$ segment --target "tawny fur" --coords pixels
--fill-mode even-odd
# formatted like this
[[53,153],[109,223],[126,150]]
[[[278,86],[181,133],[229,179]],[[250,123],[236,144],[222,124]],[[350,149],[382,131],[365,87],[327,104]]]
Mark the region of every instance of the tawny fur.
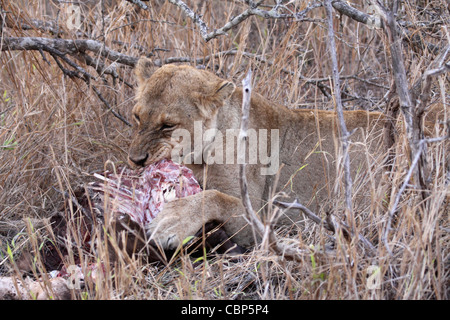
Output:
[[[187,66],[166,65],[154,71],[150,61],[141,57],[136,69],[138,84],[136,104],[132,112],[138,124],[129,152],[130,165],[135,166],[140,159],[143,166],[169,156],[175,144],[171,139],[171,129],[164,129],[164,125],[187,129],[194,138],[194,121],[202,121],[203,131],[215,127],[225,136],[226,129],[238,129],[240,125],[242,98],[242,89],[237,87],[231,82],[221,79],[210,72]],[[340,157],[339,137],[336,113],[332,111],[325,111],[310,109],[292,110],[267,100],[257,93],[252,94],[249,127],[258,130],[267,128],[270,138],[270,129],[279,129],[279,162],[280,166],[278,182],[275,187],[276,175],[261,175],[262,164],[247,165],[248,190],[254,209],[258,210],[264,206],[274,188],[278,191],[283,191],[286,196],[283,200],[288,201],[296,198],[313,210],[317,210],[334,195],[337,161]],[[254,243],[254,237],[243,216],[244,210],[240,202],[239,167],[235,160],[234,164],[215,164],[207,166],[203,164],[189,165],[205,191],[196,195],[170,202],[151,224],[148,233],[165,248],[174,248],[185,238],[196,233],[204,223],[214,220],[224,222],[228,234],[240,245],[249,246]],[[382,144],[382,133],[384,118],[381,113],[360,111],[347,111],[344,116],[349,132],[356,130],[350,138],[352,143],[350,152],[356,197],[363,199],[369,197],[359,185],[375,182],[367,169],[379,162],[385,148]],[[290,223],[299,219],[299,212],[287,212],[281,222]]]

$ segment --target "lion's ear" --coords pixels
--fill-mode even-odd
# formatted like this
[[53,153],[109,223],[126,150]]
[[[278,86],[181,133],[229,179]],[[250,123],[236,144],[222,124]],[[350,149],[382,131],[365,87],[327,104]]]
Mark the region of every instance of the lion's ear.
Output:
[[216,92],[215,93],[215,99],[218,101],[222,101],[222,102],[229,98],[233,93],[236,87],[234,83],[227,81],[222,81],[217,88]]
[[149,58],[145,57],[141,57],[138,61],[135,68],[135,74],[137,78],[138,82],[138,85],[142,84],[146,80],[151,77],[156,67],[154,64]]

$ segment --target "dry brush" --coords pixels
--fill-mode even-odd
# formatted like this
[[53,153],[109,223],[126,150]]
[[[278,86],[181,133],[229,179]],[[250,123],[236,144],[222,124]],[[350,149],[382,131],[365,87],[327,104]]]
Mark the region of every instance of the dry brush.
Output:
[[[19,1],[1,0],[0,5],[1,42],[0,49],[0,274],[38,278],[50,272],[40,258],[47,253],[52,242],[64,241],[69,249],[64,261],[66,267],[75,263],[75,257],[81,257],[83,269],[92,258],[106,262],[105,276],[86,280],[84,289],[71,291],[74,298],[227,299],[447,299],[450,270],[449,203],[450,168],[449,125],[450,11],[445,0],[425,0],[410,2],[362,1],[225,1],[212,5],[210,1],[81,1],[76,6],[62,1]],[[128,256],[117,246],[115,263],[110,256],[111,242],[99,244],[95,257],[89,248],[80,248],[76,222],[72,221],[72,234],[66,239],[54,239],[48,219],[61,208],[71,217],[76,209],[63,195],[73,195],[76,187],[90,182],[91,174],[104,172],[105,163],[124,164],[131,133],[130,126],[135,82],[131,69],[141,55],[151,57],[156,64],[189,63],[240,83],[250,69],[253,74],[253,90],[292,108],[367,110],[383,111],[389,120],[384,136],[391,145],[387,163],[375,164],[367,174],[369,178],[381,172],[384,176],[383,184],[370,183],[371,206],[362,210],[350,193],[360,186],[358,179],[349,184],[343,169],[340,181],[329,183],[334,195],[320,212],[307,213],[304,225],[279,230],[266,221],[254,222],[270,236],[264,245],[255,248],[240,260],[228,260],[222,257],[192,258],[182,252],[166,268],[145,263],[139,256]],[[290,261],[282,248],[296,248],[295,261]],[[278,206],[296,206],[307,211],[307,204],[288,204],[278,201]],[[45,293],[51,298],[51,283],[44,278]],[[81,13],[80,24],[74,27],[75,17],[77,10]],[[279,212],[278,207],[273,205],[274,218]],[[104,234],[98,234],[95,239],[104,239]]]

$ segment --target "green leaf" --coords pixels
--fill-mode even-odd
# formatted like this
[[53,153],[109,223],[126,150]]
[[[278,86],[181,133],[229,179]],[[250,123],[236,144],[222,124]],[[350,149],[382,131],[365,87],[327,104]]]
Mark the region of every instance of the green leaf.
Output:
[[185,245],[191,240],[195,237],[193,236],[190,236],[186,237],[182,242],[183,247]]
[[11,144],[6,144],[2,146],[0,146],[2,148],[6,150],[14,150],[14,149],[18,144],[19,143],[15,142]]
[[11,261],[15,260],[13,258],[13,253],[8,243],[7,245],[7,253],[9,257],[11,260]]
[[310,164],[306,164],[302,166],[298,169],[296,171],[294,174],[292,174],[288,182],[289,184],[290,182],[290,188],[292,192],[293,190],[293,179],[298,173],[299,172],[309,165]]
[[313,270],[316,269],[316,263],[314,255],[314,253],[311,253],[310,256],[311,261]]
[[309,247],[311,251],[310,256],[313,272],[316,268],[316,266],[315,255],[314,257],[315,253],[315,248],[313,244],[312,243]]
[[193,263],[196,263],[204,260],[204,257],[202,256],[200,257],[196,259],[195,259]]
[[15,138],[13,135],[11,138],[6,140],[4,143],[4,145],[0,146],[0,148],[4,148],[6,150],[13,150],[18,144],[18,142],[13,140],[15,140]]

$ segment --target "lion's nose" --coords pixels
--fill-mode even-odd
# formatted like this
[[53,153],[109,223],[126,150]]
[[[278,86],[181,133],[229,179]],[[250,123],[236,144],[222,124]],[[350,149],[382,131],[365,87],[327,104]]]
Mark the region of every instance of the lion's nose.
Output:
[[135,165],[143,167],[144,166],[146,161],[148,158],[148,153],[146,153],[146,154],[137,158],[133,158],[129,157],[129,160],[135,164]]

